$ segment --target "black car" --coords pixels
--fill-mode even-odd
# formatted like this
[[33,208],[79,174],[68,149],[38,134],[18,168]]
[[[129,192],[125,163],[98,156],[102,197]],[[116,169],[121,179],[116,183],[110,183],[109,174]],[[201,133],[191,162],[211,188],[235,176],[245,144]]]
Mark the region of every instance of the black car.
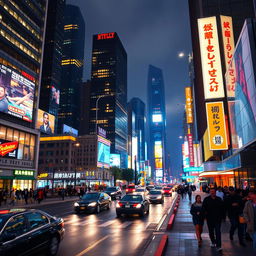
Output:
[[125,195],[116,205],[116,213],[117,217],[120,217],[122,213],[123,214],[139,214],[140,216],[144,216],[144,215],[149,213],[149,202],[145,197],[144,195],[138,194],[127,194],[129,195]]
[[39,210],[29,209],[10,209],[6,210],[0,210],[0,256],[23,255],[33,255],[39,251],[43,250],[47,250],[47,255],[52,256],[57,254],[60,242],[63,238],[64,234],[64,223],[63,219],[54,217],[44,212]]
[[150,192],[149,190],[148,199],[150,202],[151,203],[161,203],[161,205],[164,201],[164,197],[163,194],[161,190],[151,190]]
[[101,192],[92,192],[85,194],[81,199],[80,201],[74,203],[74,209],[76,213],[82,212],[82,211],[99,213],[102,209],[110,209],[111,203],[111,198],[108,194]]
[[106,193],[113,199],[121,198],[122,196],[122,192],[120,188],[118,187],[108,187],[104,192]]

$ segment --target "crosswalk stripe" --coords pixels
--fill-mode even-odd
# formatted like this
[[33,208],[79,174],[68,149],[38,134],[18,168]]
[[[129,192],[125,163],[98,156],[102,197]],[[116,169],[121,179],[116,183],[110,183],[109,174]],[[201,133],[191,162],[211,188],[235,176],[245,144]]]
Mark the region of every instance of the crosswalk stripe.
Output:
[[115,220],[112,220],[108,221],[102,224],[98,225],[98,227],[106,227],[114,223],[115,222],[117,221]]

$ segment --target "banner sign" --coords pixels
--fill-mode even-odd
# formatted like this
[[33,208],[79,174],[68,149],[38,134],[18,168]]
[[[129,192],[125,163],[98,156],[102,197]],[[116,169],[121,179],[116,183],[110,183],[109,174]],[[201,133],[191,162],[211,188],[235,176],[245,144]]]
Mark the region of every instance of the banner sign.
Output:
[[193,100],[192,95],[191,87],[186,87],[185,90],[186,106],[186,113],[187,123],[193,123],[193,119],[192,104]]
[[223,102],[208,102],[210,103],[206,103],[207,123],[208,127],[209,140],[209,144],[210,150],[227,150],[228,148],[226,125],[224,111]]
[[[1,143],[1,142],[0,140],[1,145],[0,143],[0,156],[4,156],[14,151],[18,148],[18,143],[17,141],[11,142]],[[15,153],[13,157],[14,157],[15,159],[16,155]]]
[[224,98],[224,88],[221,62],[218,35],[216,17],[210,17],[198,19],[198,26],[200,46],[201,58],[204,88],[204,93],[205,99],[209,99]]
[[203,171],[203,167],[187,167],[189,168],[184,168],[184,172],[198,172]]
[[193,138],[192,134],[188,134],[187,137],[188,135],[188,140],[189,154],[189,158],[190,166],[193,167],[194,165],[194,155],[193,142]]

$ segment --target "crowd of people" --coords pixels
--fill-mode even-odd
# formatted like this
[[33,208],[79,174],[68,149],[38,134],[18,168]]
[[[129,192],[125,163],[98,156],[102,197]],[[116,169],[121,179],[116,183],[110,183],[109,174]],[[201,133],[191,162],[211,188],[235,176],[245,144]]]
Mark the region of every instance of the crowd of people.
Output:
[[[211,242],[211,247],[216,247],[217,251],[222,251],[221,226],[223,221],[229,220],[230,224],[229,237],[231,241],[234,239],[234,234],[237,229],[238,239],[241,246],[246,247],[245,239],[253,241],[253,247],[256,251],[256,191],[247,189],[246,190],[236,189],[231,186],[229,187],[209,187],[204,191],[208,194],[202,201],[201,195],[197,194],[195,197],[195,201],[191,206],[190,212],[192,216],[193,223],[195,227],[196,236],[198,241],[198,246],[201,247],[202,243],[202,235],[204,223],[205,221],[207,224],[209,235]],[[190,191],[193,190],[193,186],[180,186],[177,192],[184,198],[187,193],[191,201]]]

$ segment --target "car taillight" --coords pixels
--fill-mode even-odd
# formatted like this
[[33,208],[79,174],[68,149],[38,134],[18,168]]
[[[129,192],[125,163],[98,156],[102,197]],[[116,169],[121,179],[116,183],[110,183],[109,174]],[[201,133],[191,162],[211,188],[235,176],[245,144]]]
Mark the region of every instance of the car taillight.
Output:
[[135,190],[136,189],[132,189],[133,193]]
[[120,202],[119,201],[116,205],[117,208],[119,208],[123,206],[124,205]]
[[60,224],[61,228],[64,228],[64,222],[63,220]]
[[126,189],[126,193],[127,192],[130,190]]
[[172,193],[172,191],[169,191],[169,193]]
[[134,206],[132,207],[137,208],[141,208],[141,204],[139,203],[137,203],[132,205]]

